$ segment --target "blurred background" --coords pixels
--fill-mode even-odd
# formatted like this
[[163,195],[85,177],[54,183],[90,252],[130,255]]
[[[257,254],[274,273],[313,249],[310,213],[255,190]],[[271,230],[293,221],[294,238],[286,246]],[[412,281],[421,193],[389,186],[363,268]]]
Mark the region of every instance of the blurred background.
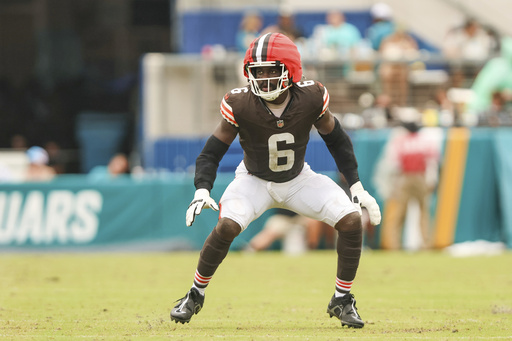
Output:
[[[305,77],[323,82],[331,94],[330,108],[353,138],[363,183],[385,209],[390,198],[382,186],[399,165],[387,160],[388,143],[407,122],[418,126],[428,137],[426,144],[437,146],[437,158],[427,209],[431,222],[429,247],[443,248],[457,242],[483,240],[511,245],[512,217],[507,213],[510,164],[506,154],[512,122],[512,30],[508,18],[512,4],[505,0],[485,0],[470,0],[389,0],[385,2],[370,0],[271,1],[186,0],[0,0],[0,244],[16,248],[30,246],[66,246],[165,239],[165,248],[197,248],[203,233],[192,237],[166,227],[178,220],[176,229],[180,229],[191,194],[195,158],[219,120],[219,102],[228,90],[248,84],[242,76],[242,56],[251,40],[267,31],[280,31],[295,41],[301,53]],[[335,164],[314,130],[306,159],[314,169],[338,179]],[[217,200],[243,155],[237,140],[221,163]],[[400,246],[418,247],[418,228],[405,229]],[[383,248],[380,231],[367,234],[368,247]],[[250,233],[236,247],[241,248],[252,237]],[[256,222],[253,235],[264,224]]]

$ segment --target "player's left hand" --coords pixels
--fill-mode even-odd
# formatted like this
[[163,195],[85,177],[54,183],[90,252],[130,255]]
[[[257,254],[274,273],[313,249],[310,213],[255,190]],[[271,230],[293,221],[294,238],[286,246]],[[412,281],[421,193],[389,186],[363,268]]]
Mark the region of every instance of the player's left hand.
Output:
[[194,221],[196,216],[200,214],[203,208],[211,208],[218,212],[219,208],[215,201],[210,197],[210,192],[206,189],[202,188],[196,190],[194,197],[187,210],[186,215],[186,225],[191,226]]
[[380,209],[376,201],[363,187],[360,181],[356,182],[358,183],[353,184],[350,188],[352,196],[352,200],[359,208],[361,214],[360,207],[365,207],[368,212],[371,224],[375,226],[376,225],[380,224],[381,220],[381,214]]

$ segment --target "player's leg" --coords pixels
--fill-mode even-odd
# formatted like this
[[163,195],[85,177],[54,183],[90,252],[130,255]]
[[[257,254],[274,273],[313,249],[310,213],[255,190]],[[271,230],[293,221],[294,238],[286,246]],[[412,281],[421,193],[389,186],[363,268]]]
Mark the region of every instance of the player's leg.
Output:
[[335,289],[335,293],[331,299],[327,311],[331,317],[335,316],[341,320],[342,326],[346,325],[350,327],[362,328],[364,323],[357,311],[354,296],[350,293],[357,271],[361,254],[363,229],[359,213],[353,212],[343,217],[335,226],[338,233],[338,238],[336,248],[338,256],[337,269],[337,275]]
[[205,290],[216,270],[225,258],[234,239],[242,230],[239,224],[228,218],[221,218],[216,226],[207,238],[200,253],[199,259],[193,286],[203,295]]
[[360,318],[355,307],[355,301],[350,290],[358,268],[362,245],[362,226],[360,214],[344,190],[331,179],[323,175],[315,173],[306,168],[293,183],[290,192],[294,194],[287,199],[287,205],[295,211],[324,222],[335,228],[338,234],[336,248],[338,256],[338,263],[336,283],[336,290],[328,306],[327,313],[340,319],[343,325],[360,328],[364,326],[364,322]]
[[215,272],[226,256],[235,237],[248,226],[250,222],[257,218],[271,205],[272,201],[266,190],[265,182],[254,177],[237,171],[237,175],[235,179],[227,188],[220,201],[220,218],[216,226],[207,238],[201,250],[199,259],[192,287],[171,311],[171,320],[183,323],[189,322],[193,315],[200,311],[204,303],[204,292]]
[[222,263],[228,252],[231,244],[234,239],[241,231],[241,227],[235,222],[228,218],[222,218],[207,238],[201,250],[197,268],[195,274],[193,284],[186,296],[179,300],[178,304],[171,310],[171,320],[183,323],[189,322],[193,315],[198,313],[201,310],[204,303],[204,292],[219,265]]

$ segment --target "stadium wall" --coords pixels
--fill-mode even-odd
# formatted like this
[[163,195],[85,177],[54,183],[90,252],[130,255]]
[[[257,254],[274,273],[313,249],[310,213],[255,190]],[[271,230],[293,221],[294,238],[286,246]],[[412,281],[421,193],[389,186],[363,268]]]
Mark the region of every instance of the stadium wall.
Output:
[[[198,217],[192,228],[185,227],[185,213],[193,192],[193,162],[200,151],[204,140],[161,139],[158,143],[161,169],[179,164],[182,170],[171,172],[157,172],[107,181],[93,181],[85,176],[61,176],[49,183],[0,184],[0,251],[41,251],[48,250],[79,251],[148,245],[148,249],[168,250],[199,249],[216,222],[217,213],[207,209]],[[512,249],[512,155],[509,151],[512,140],[512,128],[451,128],[443,132],[444,149],[439,186],[432,211],[435,227],[433,231],[437,247],[442,248],[451,244],[478,240],[501,241]],[[378,201],[383,209],[386,204],[376,193],[372,179],[376,163],[389,134],[389,130],[358,130],[351,133],[359,163],[360,177],[366,188]],[[336,179],[335,165],[325,146],[317,136],[312,135],[306,158],[311,167]],[[242,152],[236,141],[221,166],[211,197],[218,200],[234,175],[233,170],[242,158]],[[234,241],[233,248],[238,249],[263,227],[267,214],[257,220]]]

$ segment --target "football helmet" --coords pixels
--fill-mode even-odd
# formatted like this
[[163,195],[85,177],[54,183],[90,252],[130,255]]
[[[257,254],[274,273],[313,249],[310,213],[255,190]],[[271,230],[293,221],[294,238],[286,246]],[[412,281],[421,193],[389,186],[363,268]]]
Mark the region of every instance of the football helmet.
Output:
[[[283,92],[295,82],[299,82],[302,77],[302,68],[300,54],[295,44],[286,36],[280,33],[268,33],[255,39],[250,45],[246,53],[244,60],[244,74],[250,84],[252,93],[268,101],[273,101]],[[254,72],[254,68],[265,67],[277,67],[281,67],[281,72],[279,76],[268,78],[257,78]],[[271,82],[277,80],[277,84],[276,88],[271,87]],[[266,81],[266,86],[260,87],[259,83],[264,85]],[[266,92],[261,88],[267,88]]]

